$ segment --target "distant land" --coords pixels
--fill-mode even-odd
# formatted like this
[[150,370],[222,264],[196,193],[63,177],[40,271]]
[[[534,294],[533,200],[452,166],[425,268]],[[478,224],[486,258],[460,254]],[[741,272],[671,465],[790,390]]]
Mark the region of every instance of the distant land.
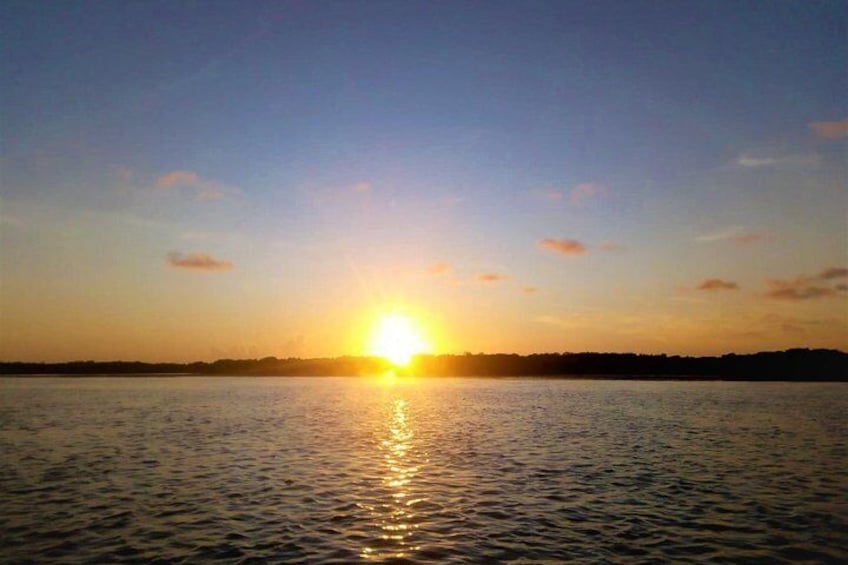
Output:
[[398,369],[382,358],[353,356],[308,359],[267,357],[260,359],[222,359],[212,362],[170,363],[76,361],[60,363],[0,362],[0,375],[149,375],[248,376],[352,376],[379,375],[391,370],[397,373],[435,377],[539,377],[633,379],[665,379],[771,381],[833,381],[848,382],[848,353],[826,349],[792,349],[784,351],[702,357],[671,356],[662,354],[593,353],[497,354],[418,355],[407,368]]

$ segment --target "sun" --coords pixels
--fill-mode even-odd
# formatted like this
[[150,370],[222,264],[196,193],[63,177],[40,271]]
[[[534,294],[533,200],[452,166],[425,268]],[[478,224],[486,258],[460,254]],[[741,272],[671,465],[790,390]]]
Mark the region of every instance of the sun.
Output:
[[398,367],[407,366],[416,354],[429,352],[431,348],[415,320],[404,314],[394,312],[382,315],[377,322],[370,343],[370,354],[382,357]]

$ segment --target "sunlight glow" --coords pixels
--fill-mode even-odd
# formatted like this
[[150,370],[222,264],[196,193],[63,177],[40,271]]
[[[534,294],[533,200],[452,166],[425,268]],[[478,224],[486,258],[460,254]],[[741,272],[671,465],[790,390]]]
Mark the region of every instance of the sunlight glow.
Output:
[[423,336],[418,324],[410,317],[399,313],[394,312],[382,315],[378,322],[370,343],[370,353],[384,358],[399,367],[407,366],[416,354],[429,352],[431,348]]

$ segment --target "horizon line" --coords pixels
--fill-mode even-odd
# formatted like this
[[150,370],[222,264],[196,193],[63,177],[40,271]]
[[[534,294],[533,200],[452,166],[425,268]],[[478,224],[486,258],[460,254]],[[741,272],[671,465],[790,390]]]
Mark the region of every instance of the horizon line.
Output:
[[[555,355],[561,356],[574,355],[633,355],[647,357],[664,357],[696,359],[718,358],[732,356],[751,356],[765,354],[796,352],[833,352],[843,354],[848,354],[845,350],[833,348],[792,347],[787,349],[763,350],[748,353],[728,352],[717,354],[700,355],[669,353],[654,353],[602,351],[569,351],[525,353],[507,352],[488,353],[484,352],[440,353],[416,353],[413,358],[461,357],[474,356],[481,357],[492,356],[512,356],[522,358]],[[79,359],[56,361],[0,360],[0,365],[11,364],[26,364],[55,365],[85,363],[129,363],[155,365],[181,365],[212,364],[222,361],[262,361],[266,360],[285,361],[327,361],[348,359],[375,360],[383,360],[379,355],[359,354],[345,354],[334,356],[300,357],[296,356],[280,357],[269,355],[261,357],[223,357],[208,361],[204,360],[182,361],[153,361],[118,359],[99,360],[91,359]]]

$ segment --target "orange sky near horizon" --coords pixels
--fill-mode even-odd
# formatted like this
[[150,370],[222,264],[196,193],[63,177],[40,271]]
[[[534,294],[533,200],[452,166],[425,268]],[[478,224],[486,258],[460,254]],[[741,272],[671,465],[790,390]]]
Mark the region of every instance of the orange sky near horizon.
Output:
[[410,3],[403,9],[383,3],[176,4],[164,18],[154,4],[24,3],[3,6],[0,184],[0,361],[140,360],[180,362],[223,358],[330,357],[368,353],[373,326],[386,311],[404,312],[423,328],[437,353],[631,352],[706,355],[806,347],[848,350],[848,109],[844,32],[848,11],[844,4],[697,5],[573,3]]

